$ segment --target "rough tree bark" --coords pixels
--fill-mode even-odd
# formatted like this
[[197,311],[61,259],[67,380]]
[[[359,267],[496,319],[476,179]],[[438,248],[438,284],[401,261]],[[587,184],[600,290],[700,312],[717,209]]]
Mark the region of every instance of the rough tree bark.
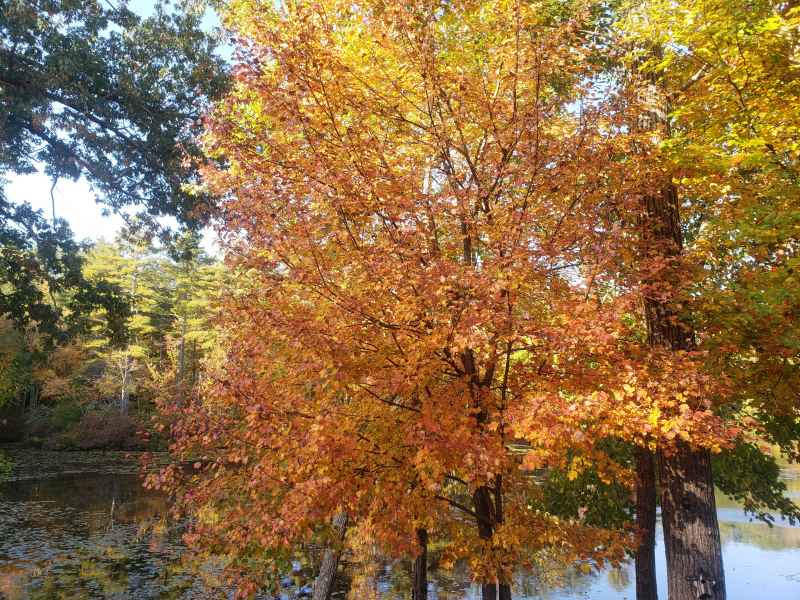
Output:
[[[691,448],[688,444],[679,443],[672,449],[658,453],[659,477],[662,494],[662,519],[666,552],[669,600],[726,600],[721,548],[709,451]],[[677,189],[668,177],[662,185],[643,199],[642,239],[645,251],[658,255],[669,261],[679,256],[684,250]],[[690,351],[695,349],[695,334],[692,328],[681,321],[673,306],[658,294],[646,294],[644,300],[649,346],[676,351]],[[651,131],[662,130],[665,136],[669,136],[669,107],[657,76],[652,74],[645,90],[648,109],[639,117],[638,128]],[[642,503],[650,503],[643,490]],[[649,595],[638,600],[650,599]]]
[[654,454],[645,448],[637,448],[635,452],[636,468],[637,477],[635,507],[636,511],[636,523],[641,537],[635,556],[636,600],[658,600],[655,564],[656,491],[656,467]]
[[668,573],[668,596],[670,600],[725,600],[726,594],[719,528],[715,506],[710,454],[709,450],[694,450],[681,441],[674,453],[661,459],[662,503],[662,513]]
[[420,552],[416,557],[412,569],[412,600],[427,600],[428,596],[427,567],[427,556],[428,534],[426,529],[417,529],[416,533],[417,537],[417,542],[420,548]]
[[336,515],[333,521],[333,528],[336,535],[336,539],[333,545],[329,546],[324,552],[322,561],[319,572],[314,584],[312,600],[329,600],[335,579],[342,547],[346,531],[348,518],[346,513],[343,512]]
[[[691,448],[688,444],[679,443],[673,449],[661,452],[659,458],[662,495],[662,516],[667,562],[669,600],[726,600],[726,594],[720,538],[717,519],[709,450]],[[675,256],[682,251],[682,233],[680,225],[678,199],[675,187],[670,182],[658,193],[645,198],[646,227],[655,247],[660,249],[668,259]],[[668,303],[647,297],[645,307],[650,345],[657,347],[663,347],[676,351],[689,351],[695,348],[694,332],[680,321]]]
[[[501,480],[498,476],[495,481],[494,490],[488,486],[480,486],[473,495],[473,504],[480,538],[485,540],[492,539],[496,526],[502,522],[502,493]],[[501,582],[497,583],[482,583],[481,588],[481,594],[482,600],[511,600],[511,589],[508,583]],[[494,502],[492,498],[494,493]]]

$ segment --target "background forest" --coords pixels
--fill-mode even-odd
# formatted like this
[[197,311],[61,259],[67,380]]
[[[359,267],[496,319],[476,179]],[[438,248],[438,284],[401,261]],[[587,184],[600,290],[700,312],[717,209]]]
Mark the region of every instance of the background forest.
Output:
[[[43,199],[23,194],[11,203],[0,186],[0,310],[2,314],[2,439],[23,440],[50,448],[129,448],[148,446],[139,434],[150,429],[156,398],[175,398],[197,387],[202,366],[213,355],[212,303],[222,286],[222,267],[201,250],[199,228],[208,217],[204,196],[187,191],[197,176],[199,119],[213,98],[225,91],[227,75],[218,51],[218,37],[201,27],[206,5],[154,3],[143,16],[126,6],[94,2],[27,1],[5,0],[0,4],[0,177],[40,173],[51,181],[49,215],[32,207]],[[58,213],[54,192],[60,181],[87,181],[105,212],[121,215],[125,224],[113,242],[75,240],[66,219]],[[63,210],[73,223],[82,216],[66,205]],[[169,222],[183,226],[182,234]]]
[[[83,276],[89,284],[102,284],[114,290],[119,304],[112,309],[97,308],[82,316],[81,328],[59,344],[32,326],[19,329],[12,320],[3,321],[2,344],[2,377],[6,422],[4,430],[6,441],[21,439],[51,449],[120,449],[165,448],[165,439],[146,441],[141,434],[151,428],[157,400],[177,402],[197,389],[208,362],[219,358],[217,334],[212,326],[213,302],[224,283],[222,266],[199,249],[196,236],[187,236],[179,241],[180,254],[177,260],[146,246],[119,241],[114,243],[99,242],[81,254]],[[57,306],[60,298],[55,294],[50,300]]]

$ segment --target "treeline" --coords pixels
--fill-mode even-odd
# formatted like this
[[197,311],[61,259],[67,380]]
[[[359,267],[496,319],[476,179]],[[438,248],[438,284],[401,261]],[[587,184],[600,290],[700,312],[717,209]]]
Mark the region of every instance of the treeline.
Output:
[[[214,303],[223,285],[223,268],[199,247],[197,236],[186,236],[172,248],[174,257],[146,245],[119,241],[113,243],[99,242],[82,255],[82,274],[88,284],[115,290],[118,303],[115,310],[98,308],[82,316],[83,327],[65,339],[55,340],[49,332],[41,332],[34,324],[21,329],[12,320],[3,320],[0,380],[4,386],[1,402],[7,414],[16,416],[6,428],[5,437],[15,437],[50,448],[139,448],[149,446],[142,431],[152,430],[156,401],[179,402],[199,388],[206,364],[218,355],[218,339],[213,327]],[[59,295],[48,295],[57,304]]]
[[[205,159],[198,143],[204,112],[226,92],[230,80],[225,62],[219,55],[220,35],[203,26],[206,2],[154,2],[144,17],[123,1],[3,0],[0,4],[0,307],[3,346],[0,403],[5,418],[4,435],[57,447],[82,447],[138,445],[137,431],[149,426],[155,399],[180,387],[191,393],[212,345],[208,309],[220,268],[199,250],[196,234],[179,234],[162,223],[177,220],[180,231],[198,231],[208,220],[215,200],[197,188],[199,166]],[[57,203],[53,193],[61,179],[84,178],[105,210],[125,216],[125,241],[92,245],[76,240],[63,216],[79,217],[70,202]],[[28,198],[8,199],[5,194],[6,177],[38,173],[52,181],[50,215],[33,209]]]

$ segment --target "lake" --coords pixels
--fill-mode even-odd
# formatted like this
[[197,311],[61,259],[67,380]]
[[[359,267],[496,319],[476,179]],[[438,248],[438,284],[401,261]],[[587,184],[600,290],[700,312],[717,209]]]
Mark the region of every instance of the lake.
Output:
[[[167,503],[162,495],[141,488],[137,460],[122,452],[55,452],[11,449],[4,453],[15,463],[11,478],[0,485],[0,600],[101,599],[206,599],[230,597],[231,591],[220,585],[218,564],[192,564],[187,561],[178,528],[166,524]],[[720,495],[718,503],[729,600],[800,600],[800,529],[778,521],[774,527],[750,521],[738,505]],[[620,569],[591,574],[566,573],[559,585],[546,585],[530,576],[520,575],[515,584],[515,599],[578,600],[622,600],[635,598],[632,564]],[[372,591],[382,599],[410,597],[407,563],[381,563],[374,573]],[[479,599],[479,595],[462,568],[452,573],[432,572],[430,600]],[[304,597],[313,574],[298,565],[298,572],[284,581],[283,598]],[[800,500],[800,468],[794,467],[782,472],[792,498]],[[659,530],[658,568],[660,590],[666,590],[664,557]]]

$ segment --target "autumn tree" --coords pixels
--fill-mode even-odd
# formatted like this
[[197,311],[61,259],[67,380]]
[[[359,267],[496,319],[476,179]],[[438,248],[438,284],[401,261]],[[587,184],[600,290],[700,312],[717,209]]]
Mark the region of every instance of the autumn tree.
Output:
[[[703,268],[691,293],[701,299],[691,304],[693,325],[706,334],[701,341],[710,354],[712,367],[736,380],[737,400],[745,404],[751,416],[758,414],[792,455],[793,443],[780,433],[782,417],[796,418],[797,406],[791,389],[797,376],[793,349],[797,326],[794,316],[794,240],[796,235],[798,174],[797,136],[798,116],[792,108],[799,94],[791,57],[797,48],[800,13],[793,2],[728,3],[723,6],[704,2],[689,6],[652,3],[646,15],[654,28],[635,28],[636,34],[665,46],[663,60],[649,64],[647,69],[660,74],[666,93],[672,95],[672,133],[662,150],[675,170],[679,192],[687,199],[686,230],[690,259]],[[670,35],[655,34],[659,23],[671,22]],[[691,25],[699,20],[709,24],[699,31]],[[672,50],[675,45],[687,48],[685,53]]]
[[[796,112],[783,110],[798,93],[792,77],[787,77],[792,52],[797,48],[798,14],[792,3],[771,2],[687,3],[649,2],[634,3],[623,28],[630,34],[627,43],[639,49],[635,64],[644,80],[650,82],[652,102],[660,114],[661,131],[653,159],[661,165],[663,192],[650,200],[654,235],[669,242],[659,254],[680,265],[680,279],[673,276],[662,294],[648,294],[651,340],[679,350],[696,350],[705,356],[707,371],[734,381],[725,395],[714,399],[714,410],[735,415],[748,435],[739,441],[736,452],[747,454],[760,465],[753,440],[775,438],[792,454],[796,434],[797,406],[778,390],[793,377],[794,352],[791,348],[795,323],[785,297],[791,282],[793,199],[797,191],[796,120]],[[726,597],[714,505],[710,458],[687,447],[685,457],[667,454],[661,458],[670,598],[689,598],[703,592],[714,598]],[[686,503],[673,501],[689,490],[704,502]],[[723,471],[723,486],[730,491],[731,473]]]
[[[243,43],[235,87],[209,120],[208,151],[226,167],[206,173],[210,190],[225,197],[223,238],[238,284],[226,301],[227,363],[215,386],[174,424],[175,454],[196,467],[184,480],[171,468],[156,483],[173,486],[181,505],[198,516],[192,540],[232,556],[231,573],[250,580],[239,589],[251,592],[300,543],[344,511],[388,553],[413,553],[419,528],[450,542],[448,557],[467,559],[485,598],[510,598],[513,570],[545,549],[569,562],[619,560],[628,536],[595,526],[580,513],[564,521],[545,511],[544,490],[529,475],[561,469],[571,481],[593,468],[603,481],[631,481],[630,474],[599,442],[617,437],[654,450],[688,440],[705,449],[727,444],[732,434],[709,406],[720,387],[692,353],[670,353],[642,344],[634,318],[647,279],[627,277],[638,257],[634,234],[621,225],[620,215],[641,215],[642,199],[654,192],[654,162],[641,150],[645,135],[625,130],[630,113],[643,110],[636,96],[610,99],[596,60],[595,24],[605,15],[600,4],[490,1],[386,3],[333,1],[283,3],[231,2],[225,19]],[[518,454],[508,450],[513,440],[524,441]]]

